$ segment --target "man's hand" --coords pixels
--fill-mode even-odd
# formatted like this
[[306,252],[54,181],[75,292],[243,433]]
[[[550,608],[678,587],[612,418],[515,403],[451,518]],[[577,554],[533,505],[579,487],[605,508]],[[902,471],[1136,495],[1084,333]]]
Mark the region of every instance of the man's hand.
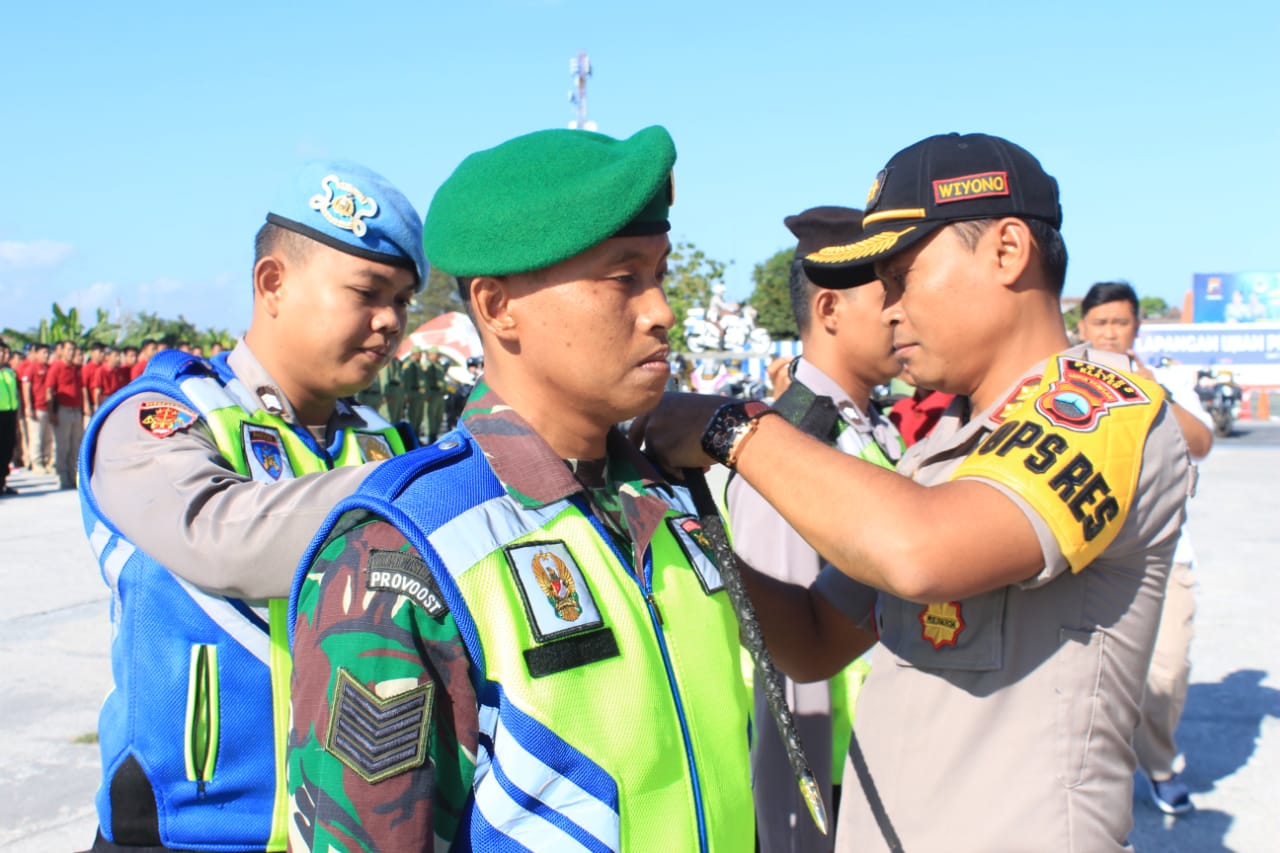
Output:
[[730,401],[723,397],[685,393],[666,393],[655,409],[635,418],[629,430],[629,436],[650,458],[669,471],[684,468],[705,468],[717,463],[702,450],[701,437],[707,424],[720,406]]
[[1130,358],[1131,364],[1131,371],[1141,377],[1151,381],[1157,381],[1152,369],[1144,364],[1135,351],[1130,350],[1125,354]]

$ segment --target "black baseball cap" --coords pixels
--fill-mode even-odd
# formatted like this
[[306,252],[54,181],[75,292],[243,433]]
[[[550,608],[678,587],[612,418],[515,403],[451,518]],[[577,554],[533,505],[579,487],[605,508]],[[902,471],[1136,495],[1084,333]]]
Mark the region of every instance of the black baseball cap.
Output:
[[827,246],[804,256],[803,267],[811,281],[825,288],[847,288],[875,280],[874,263],[906,249],[950,222],[1007,217],[1041,220],[1058,230],[1062,221],[1057,182],[1027,150],[1002,138],[988,135],[951,133],[928,138],[899,151],[877,175],[868,194],[862,224],[863,232],[857,241]]

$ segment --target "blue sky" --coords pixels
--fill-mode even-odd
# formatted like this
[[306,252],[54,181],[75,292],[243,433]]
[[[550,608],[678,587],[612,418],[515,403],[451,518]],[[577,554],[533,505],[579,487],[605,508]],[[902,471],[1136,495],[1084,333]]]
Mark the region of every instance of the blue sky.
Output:
[[252,238],[282,178],[302,159],[333,156],[361,160],[394,180],[424,213],[434,189],[468,153],[533,130],[571,121],[569,58],[584,48],[593,60],[588,110],[602,131],[622,137],[655,122],[669,127],[679,150],[672,235],[727,263],[730,295],[748,295],[751,268],[791,242],[782,217],[817,204],[861,204],[873,176],[895,151],[932,133],[982,131],[1006,136],[1033,151],[1062,185],[1065,236],[1071,255],[1067,293],[1079,295],[1095,280],[1126,277],[1143,293],[1179,303],[1194,273],[1280,270],[1280,95],[1280,6],[1273,2],[1004,4],[940,2],[640,3],[503,0],[291,4],[226,0],[208,5],[165,2],[7,4],[0,16],[3,194],[0,210],[0,327],[28,328],[48,313],[50,303],[159,313],[238,331],[248,322]]

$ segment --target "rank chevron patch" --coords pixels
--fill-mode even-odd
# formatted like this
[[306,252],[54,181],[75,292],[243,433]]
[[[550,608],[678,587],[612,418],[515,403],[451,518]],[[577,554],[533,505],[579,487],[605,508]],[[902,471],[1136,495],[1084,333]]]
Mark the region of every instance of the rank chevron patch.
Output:
[[428,682],[408,691],[386,699],[381,698],[358,682],[346,669],[340,669],[331,707],[326,749],[346,766],[368,782],[374,783],[422,765],[427,758],[427,740],[434,698],[434,683]]

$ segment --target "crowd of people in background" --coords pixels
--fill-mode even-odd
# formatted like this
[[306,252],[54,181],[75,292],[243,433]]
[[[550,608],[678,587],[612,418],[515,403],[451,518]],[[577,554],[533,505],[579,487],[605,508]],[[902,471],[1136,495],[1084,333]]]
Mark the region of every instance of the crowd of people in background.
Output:
[[[106,399],[142,374],[150,358],[157,352],[173,347],[203,358],[207,353],[201,345],[148,338],[136,345],[111,346],[96,341],[85,345],[66,339],[51,343],[35,342],[19,348],[0,338],[0,460],[6,461],[0,474],[0,496],[16,495],[19,491],[6,483],[11,469],[24,468],[39,475],[58,475],[60,489],[75,489],[77,460],[85,425]],[[213,343],[206,355],[212,358],[224,350],[221,343]]]

